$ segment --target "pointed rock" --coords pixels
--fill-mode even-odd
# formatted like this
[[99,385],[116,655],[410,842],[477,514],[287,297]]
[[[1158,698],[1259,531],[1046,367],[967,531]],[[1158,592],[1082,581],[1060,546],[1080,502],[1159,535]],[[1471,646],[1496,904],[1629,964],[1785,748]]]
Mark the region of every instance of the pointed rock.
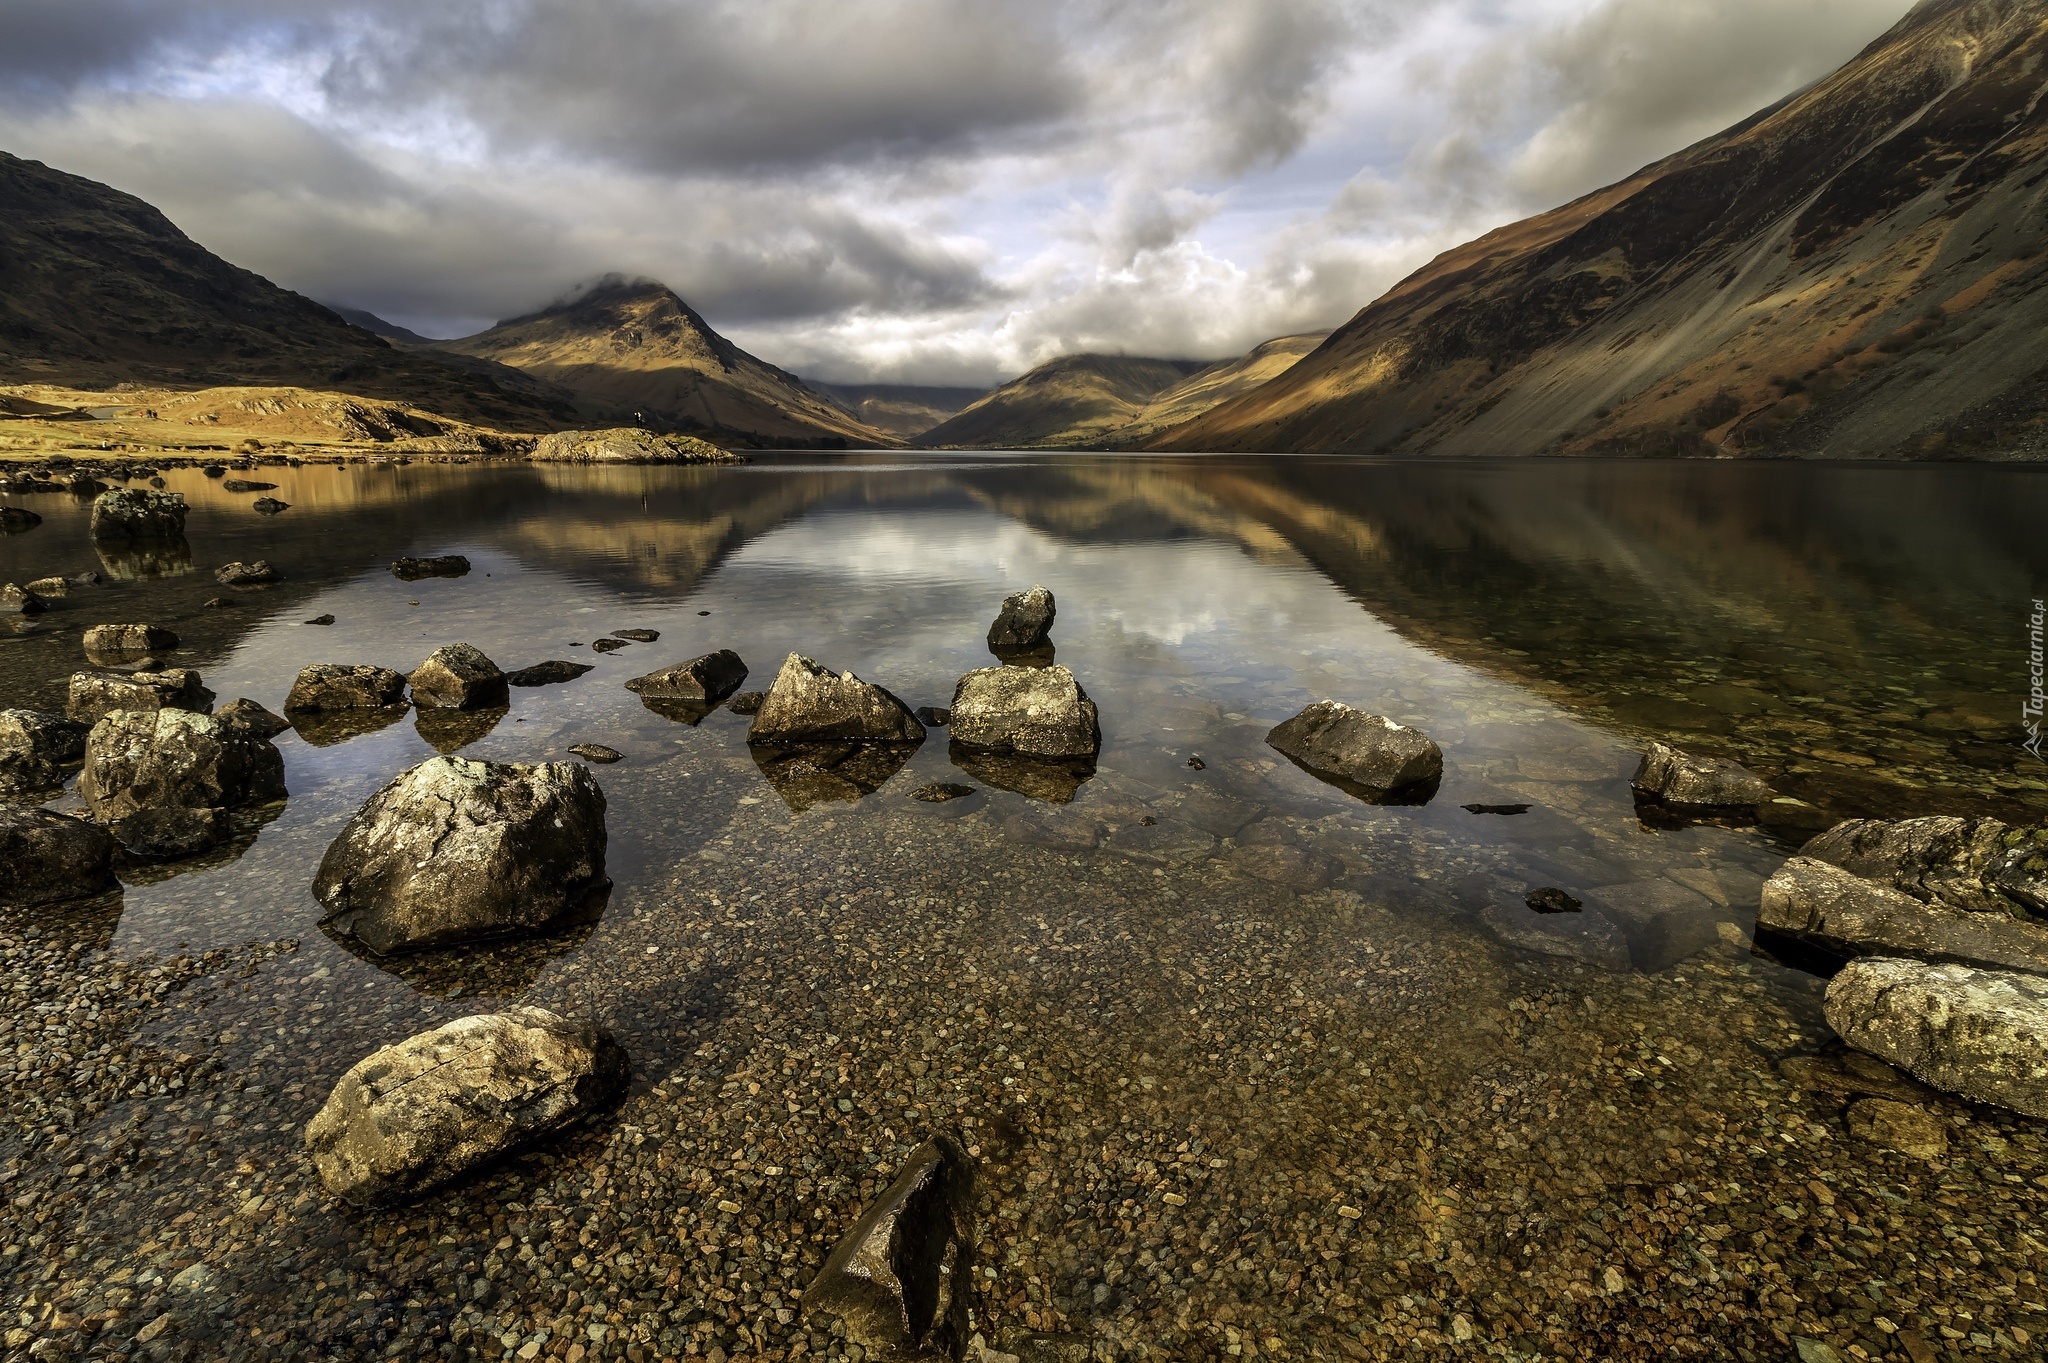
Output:
[[455,643],[438,649],[408,676],[414,705],[419,708],[482,709],[506,705],[509,701],[506,676],[486,655],[468,643]]
[[749,735],[750,743],[862,742],[921,743],[927,732],[903,703],[883,687],[862,681],[851,672],[835,673],[794,652],[787,657],[754,718]]

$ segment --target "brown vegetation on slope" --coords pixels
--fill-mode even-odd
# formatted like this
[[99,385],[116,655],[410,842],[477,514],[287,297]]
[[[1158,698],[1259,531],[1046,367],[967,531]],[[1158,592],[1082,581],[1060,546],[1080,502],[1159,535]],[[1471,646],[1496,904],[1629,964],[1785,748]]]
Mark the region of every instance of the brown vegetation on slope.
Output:
[[1156,395],[1207,367],[1204,362],[1090,354],[1061,357],[1040,365],[985,396],[949,420],[917,437],[914,443],[927,448],[1019,448],[1074,447],[1098,443],[1136,418]]

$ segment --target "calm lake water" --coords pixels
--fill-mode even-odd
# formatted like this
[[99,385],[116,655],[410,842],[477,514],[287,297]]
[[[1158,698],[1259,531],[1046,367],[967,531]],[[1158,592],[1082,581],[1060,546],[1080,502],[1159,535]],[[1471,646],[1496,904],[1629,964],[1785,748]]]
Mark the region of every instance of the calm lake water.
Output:
[[[600,1357],[831,1353],[842,1346],[793,1311],[812,1266],[906,1150],[939,1123],[961,1122],[988,1161],[989,1275],[976,1309],[988,1343],[1162,1357],[1351,1354],[1492,1340],[1530,1356],[1563,1340],[1593,1357],[1706,1336],[1780,1352],[1786,1332],[1855,1343],[1877,1308],[1752,1290],[1757,1274],[1676,1243],[1677,1212],[1613,1250],[1631,1197],[1742,1205],[1819,1181],[1868,1198],[1974,1197],[1973,1145],[1936,1173],[1858,1148],[1776,1062],[1827,1049],[1815,974],[1751,949],[1757,886],[1804,837],[1844,816],[1962,812],[2039,821],[2048,769],[2021,748],[2028,617],[2048,575],[2048,478],[2021,468],[884,454],[764,457],[737,469],[604,469],[392,464],[260,469],[291,509],[266,518],[195,470],[165,475],[192,502],[188,557],[94,549],[82,499],[29,497],[44,524],[0,540],[0,581],[97,570],[107,577],[0,642],[0,699],[58,711],[90,624],[166,625],[222,704],[244,695],[279,711],[298,669],[314,661],[413,667],[439,644],[469,641],[506,668],[565,658],[595,666],[574,683],[514,691],[509,713],[461,730],[404,720],[324,747],[281,735],[291,796],[212,857],[138,874],[106,901],[0,922],[21,941],[61,936],[98,960],[288,944],[142,1015],[120,1047],[180,1056],[193,1084],[53,1107],[8,1137],[22,1186],[70,1177],[56,1151],[148,1137],[184,1151],[69,1194],[62,1270],[28,1271],[57,1230],[11,1260],[15,1293],[101,1304],[103,1344],[169,1312],[178,1337],[265,1357],[406,1348]],[[323,849],[365,797],[437,750],[508,762],[563,761],[585,741],[626,754],[595,772],[608,797],[613,896],[600,924],[556,939],[380,961],[323,936],[308,885]],[[762,689],[791,650],[887,686],[911,706],[948,704],[1003,596],[1037,582],[1058,597],[1057,653],[1102,709],[1101,762],[1067,802],[953,756],[940,729],[873,793],[777,787],[747,753],[744,718],[720,710],[691,726],[644,707],[623,681],[718,647],[738,651]],[[634,1056],[634,1095],[599,1125],[399,1213],[366,1219],[327,1203],[297,1155],[297,1132],[348,1064],[419,1028],[511,1000],[597,1014]],[[1444,782],[1427,805],[1376,808],[1317,781],[1264,745],[1269,727],[1327,696],[1421,727],[1445,750]],[[1648,737],[1744,761],[1780,793],[1761,827],[1663,826],[1637,816],[1627,780]],[[1537,886],[1565,888],[1621,934],[1602,955],[1520,903]],[[2033,1124],[1948,1103],[1949,1121],[2034,1151]],[[221,589],[212,568],[260,556],[286,575],[268,590]],[[401,582],[392,557],[466,554],[468,577]],[[1806,1243],[1770,1261],[1811,1286],[1833,1251]],[[1941,1294],[1896,1287],[1938,1338]],[[935,780],[978,787],[948,806],[908,798]],[[604,655],[590,644],[626,627],[661,635]],[[196,1262],[212,1276],[204,1293],[168,1282]],[[1641,1294],[1619,1310],[1610,1264]]]

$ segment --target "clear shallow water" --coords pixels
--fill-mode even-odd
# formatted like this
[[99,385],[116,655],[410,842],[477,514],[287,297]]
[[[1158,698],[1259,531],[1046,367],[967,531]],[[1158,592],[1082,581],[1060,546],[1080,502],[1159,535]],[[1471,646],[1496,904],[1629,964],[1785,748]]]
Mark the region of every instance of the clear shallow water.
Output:
[[[378,1230],[322,1203],[296,1160],[295,1133],[338,1073],[380,1043],[499,1000],[594,1011],[628,1042],[637,1090],[620,1116],[533,1171],[501,1169],[416,1215],[459,1219],[515,1201],[529,1230],[649,1129],[725,1128],[680,1165],[692,1178],[816,1164],[788,1208],[719,1230],[678,1224],[695,1192],[650,1192],[607,1233],[659,1228],[682,1282],[619,1280],[654,1311],[648,1353],[790,1349],[789,1274],[857,1211],[863,1186],[938,1120],[991,1124],[992,1250],[1017,1275],[979,1305],[990,1330],[1073,1331],[1109,1351],[1259,1349],[1316,1334],[1370,1342],[1517,1314],[1479,1305],[1488,1270],[1446,1293],[1372,1288],[1302,1244],[1285,1275],[1222,1257],[1230,1221],[1407,1203],[1387,1176],[1459,1141],[1493,1151],[1494,1174],[1428,1175],[1429,1196],[1474,1196],[1497,1221],[1479,1234],[1521,1241],[1545,1123],[1623,1168],[1567,1182],[1603,1214],[1614,1182],[1699,1179],[1652,1131],[1705,1140],[1715,1104],[1789,1103],[1772,1058],[1825,1044],[1812,978],[1747,950],[1757,885],[1810,828],[1844,815],[1964,811],[2037,818],[2048,784],[2017,746],[2026,616],[2041,577],[2048,488],[2032,470],[1627,464],[1384,465],[1350,460],[889,456],[698,470],[379,467],[264,469],[291,511],[266,519],[192,470],[167,475],[193,502],[190,567],[98,556],[69,497],[32,498],[44,526],[0,541],[0,581],[98,568],[110,577],[0,645],[0,695],[57,709],[86,625],[138,619],[175,628],[212,690],[279,708],[299,667],[316,660],[412,667],[437,645],[465,639],[508,668],[557,657],[596,665],[576,683],[526,690],[485,734],[423,733],[413,719],[329,747],[281,736],[292,799],[231,853],[148,874],[112,899],[42,923],[113,959],[295,941],[296,949],[139,1019],[124,1044],[198,1058],[222,1092],[127,1093],[28,1130],[17,1158],[134,1124],[207,1131],[214,1163],[165,1165],[142,1200],[164,1213],[239,1205],[255,1168],[275,1167],[302,1209],[260,1235],[146,1242],[117,1196],[72,1228],[99,1258],[194,1256],[224,1276],[214,1304],[333,1320],[318,1337],[345,1355],[362,1327],[290,1263],[294,1242]],[[882,788],[856,803],[788,801],[746,752],[743,719],[721,711],[690,727],[644,708],[622,681],[719,646],[739,651],[762,688],[791,649],[889,686],[910,705],[946,705],[1003,595],[1041,581],[1059,597],[1058,651],[1102,708],[1101,764],[1068,805],[996,788],[936,810],[907,799],[924,782],[966,779],[938,731]],[[366,795],[438,747],[502,761],[567,760],[571,743],[607,743],[613,898],[598,927],[539,942],[380,962],[323,937],[307,884],[323,848]],[[1427,806],[1376,809],[1315,781],[1264,746],[1266,729],[1325,695],[1418,725],[1445,748],[1446,779]],[[1646,735],[1742,757],[1791,798],[1766,828],[1650,828],[1636,817],[1626,782]],[[1486,920],[1541,884],[1583,895],[1627,931],[1631,965],[1611,971],[1501,943]],[[398,1313],[439,1327],[437,1348],[548,1335],[598,1295],[585,1287],[513,1286],[486,1309],[408,1287]],[[1208,1213],[1161,1288],[1160,1167],[1225,1168],[1178,1204]],[[700,1305],[726,1267],[759,1261],[748,1335]],[[384,569],[398,553],[469,555],[468,578],[401,583]],[[1688,1075],[1602,1064],[1648,1037],[1699,1057]],[[1329,1218],[1322,1221],[1429,1263],[1394,1215]],[[262,556],[286,573],[278,588],[225,593],[210,568]],[[1038,1194],[1097,1164],[1139,1198]],[[1572,1021],[1540,1062],[1507,1044],[1553,1014]],[[621,627],[659,629],[661,640],[597,656],[591,640]],[[1613,1342],[1616,1323],[1572,1307],[1566,1337]],[[1290,1278],[1335,1272],[1309,1323]],[[1529,803],[1522,816],[1472,815],[1464,804]],[[474,1229],[436,1239],[462,1268]],[[1542,1309],[1497,1333],[1545,1337]],[[1728,981],[1726,1001],[1701,1006],[1700,981]]]

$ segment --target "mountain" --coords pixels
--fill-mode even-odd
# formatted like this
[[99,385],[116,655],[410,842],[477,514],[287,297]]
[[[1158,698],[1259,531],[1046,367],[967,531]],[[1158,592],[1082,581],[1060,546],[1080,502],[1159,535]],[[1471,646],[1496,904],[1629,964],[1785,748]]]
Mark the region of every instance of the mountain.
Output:
[[982,397],[949,420],[917,437],[913,443],[928,448],[1008,448],[1069,447],[1093,443],[1135,419],[1152,398],[1207,366],[1206,362],[1084,354],[1050,360]]
[[409,347],[427,347],[435,344],[435,340],[388,321],[369,311],[332,304],[323,304],[327,308],[345,321],[390,341]]
[[1221,404],[1248,393],[1283,374],[1320,345],[1330,332],[1324,331],[1277,338],[1263,343],[1241,357],[1209,366],[1155,395],[1131,422],[1113,432],[1109,439],[1115,447],[1128,448],[1142,444],[1146,439],[1188,421]]
[[1322,450],[1444,454],[1665,453],[1939,457],[2048,452],[2048,272],[2042,203],[2048,120],[2039,71],[2048,60],[2048,8],[2039,0],[1926,0],[1836,73],[1740,124],[1584,198],[1447,252],[1373,302],[1282,377],[1159,437],[1151,447],[1190,450]]
[[475,336],[435,343],[434,350],[501,363],[570,391],[587,415],[609,420],[632,419],[636,412],[649,424],[714,435],[721,441],[773,447],[885,447],[901,444],[808,389],[799,379],[746,353],[718,334],[678,296],[658,282],[612,275],[568,299],[531,315],[511,319]]
[[386,400],[503,430],[558,430],[572,413],[559,403],[501,389],[485,377],[407,355],[314,302],[221,259],[195,243],[148,203],[98,183],[0,152],[0,381],[100,390],[125,382],[186,388],[225,385],[300,386]]
[[980,388],[877,384],[834,384],[805,379],[807,386],[875,429],[908,439],[936,427],[990,391]]

